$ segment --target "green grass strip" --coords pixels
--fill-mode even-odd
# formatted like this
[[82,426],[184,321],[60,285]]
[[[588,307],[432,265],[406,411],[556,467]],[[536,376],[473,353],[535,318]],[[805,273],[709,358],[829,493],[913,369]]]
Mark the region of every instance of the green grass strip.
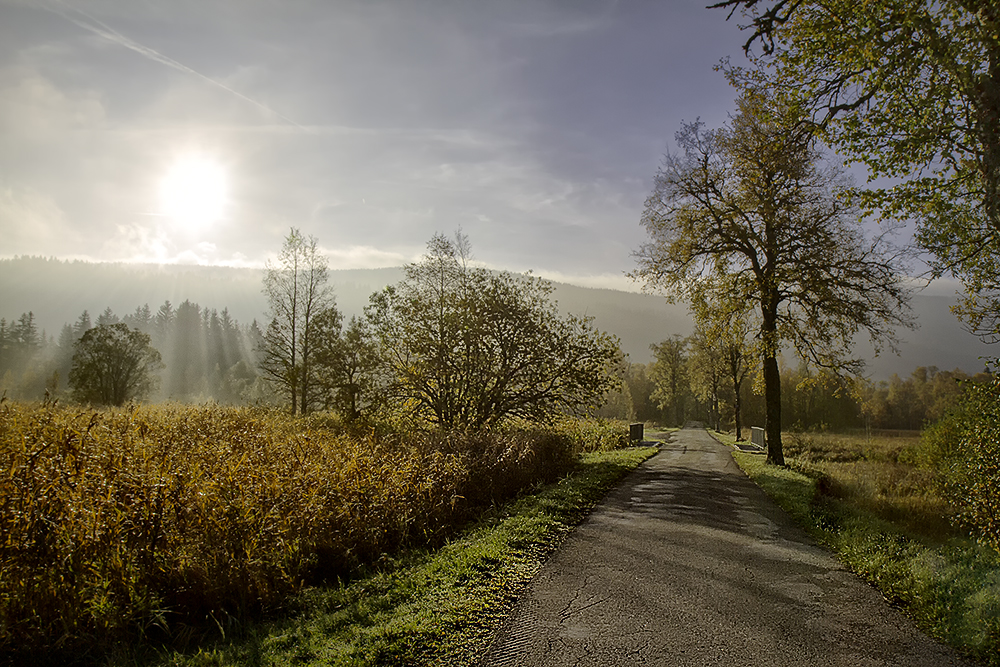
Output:
[[815,479],[801,471],[766,465],[762,455],[734,452],[733,457],[749,477],[819,541],[832,549],[848,567],[877,587],[887,599],[900,604],[926,633],[987,664],[1000,666],[1000,558],[997,553],[970,540],[953,540],[946,544],[926,544],[906,534],[903,529],[846,502],[817,495]]
[[287,618],[243,630],[239,639],[187,654],[177,653],[160,657],[159,664],[194,667],[297,665],[469,665],[479,658],[522,590],[563,538],[626,473],[657,452],[655,448],[647,447],[586,454],[573,474],[482,518],[477,524],[440,549],[417,551],[381,563],[377,571],[343,586],[310,590],[296,599],[297,612]]

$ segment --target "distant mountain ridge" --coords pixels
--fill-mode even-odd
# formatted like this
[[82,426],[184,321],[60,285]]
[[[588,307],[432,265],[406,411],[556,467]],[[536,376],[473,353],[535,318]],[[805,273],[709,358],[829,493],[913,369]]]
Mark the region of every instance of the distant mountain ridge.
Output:
[[[94,319],[109,306],[120,317],[147,303],[154,311],[167,299],[175,306],[186,300],[217,311],[227,307],[232,317],[245,325],[256,319],[263,324],[267,303],[261,292],[262,270],[211,266],[96,263],[29,257],[0,259],[0,316],[10,321],[27,311],[33,311],[38,327],[54,337],[86,309]],[[592,316],[598,328],[618,336],[631,361],[644,363],[653,359],[648,346],[675,334],[688,336],[694,326],[684,304],[668,304],[662,296],[579,286],[554,282],[556,299],[562,312]],[[916,331],[902,331],[901,357],[886,353],[875,359],[868,344],[859,344],[859,353],[870,360],[870,373],[877,379],[884,379],[895,373],[905,377],[918,366],[936,366],[942,369],[960,368],[973,374],[984,367],[980,357],[1000,354],[1000,349],[991,348],[964,331],[949,309],[955,298],[940,295],[918,294],[914,300],[914,310],[921,328]],[[361,313],[371,294],[403,278],[402,268],[331,270],[330,279],[339,307],[347,317]]]

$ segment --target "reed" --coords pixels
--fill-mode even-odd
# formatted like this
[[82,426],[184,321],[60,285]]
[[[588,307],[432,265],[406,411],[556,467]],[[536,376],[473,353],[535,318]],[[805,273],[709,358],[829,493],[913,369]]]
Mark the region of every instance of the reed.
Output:
[[350,433],[320,418],[295,419],[279,412],[255,408],[136,406],[104,411],[4,402],[0,407],[0,656],[82,656],[120,640],[142,636],[157,641],[176,641],[281,609],[292,594],[318,582],[342,577],[404,547],[437,543],[481,510],[538,483],[558,478],[572,466],[581,445],[554,429],[520,428],[488,433],[398,432],[385,429]]

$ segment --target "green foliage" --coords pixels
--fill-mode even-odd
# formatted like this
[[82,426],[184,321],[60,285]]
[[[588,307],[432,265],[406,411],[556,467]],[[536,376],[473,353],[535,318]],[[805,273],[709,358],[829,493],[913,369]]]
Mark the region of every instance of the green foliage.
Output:
[[63,656],[84,647],[107,649],[114,641],[142,635],[175,642],[281,608],[292,593],[376,562],[403,547],[436,544],[477,513],[541,482],[556,480],[574,466],[577,450],[609,447],[608,431],[624,432],[624,426],[596,427],[593,440],[535,427],[490,433],[390,432],[349,435],[317,416],[304,421],[263,409],[161,406],[92,413],[46,406],[4,403],[0,409],[0,612],[0,657]]
[[915,454],[915,461],[919,464],[928,469],[937,471],[942,469],[947,461],[954,456],[957,444],[961,439],[964,428],[965,416],[962,411],[956,408],[923,430],[921,434],[921,443]]
[[835,168],[823,168],[815,137],[802,124],[801,110],[762,89],[746,88],[738,99],[739,112],[726,129],[704,131],[700,122],[684,124],[676,136],[681,153],[667,156],[644,208],[642,223],[651,239],[637,251],[638,267],[632,276],[675,297],[710,306],[703,311],[719,319],[752,311],[751,319],[759,324],[757,335],[764,379],[768,452],[772,462],[782,463],[780,381],[777,357],[782,346],[789,343],[802,358],[821,367],[858,372],[864,362],[851,358],[857,332],[867,331],[876,347],[895,342],[895,326],[905,324],[909,290],[903,283],[897,262],[883,238],[867,239],[858,219],[859,210],[840,196],[847,188]]
[[860,425],[859,405],[854,393],[858,380],[841,376],[826,370],[816,373],[803,363],[796,369],[782,369],[782,413],[787,429],[793,431],[816,430],[839,430]]
[[151,337],[122,323],[102,324],[88,330],[76,344],[69,379],[74,399],[80,402],[119,406],[130,400],[143,398],[152,390],[156,382],[155,372],[162,367],[160,353],[151,346]]
[[1000,552],[1000,379],[988,383],[974,384],[965,391],[958,414],[958,423],[945,421],[936,435],[942,437],[953,436],[957,430],[958,439],[942,453],[946,492],[958,509],[957,517],[960,522],[975,531],[984,542]]
[[627,366],[625,373],[625,381],[627,385],[629,397],[635,413],[633,418],[642,422],[662,421],[662,412],[656,404],[652,396],[655,391],[655,385],[652,379],[652,364],[640,364],[632,363]]
[[317,390],[325,407],[335,409],[352,421],[358,420],[363,414],[378,406],[381,394],[378,390],[383,383],[384,365],[378,346],[366,319],[352,317],[346,329],[342,325],[342,315],[335,309],[330,308],[320,314],[315,321],[314,360]]
[[651,368],[650,377],[655,388],[651,396],[665,415],[669,415],[668,426],[681,426],[685,421],[687,399],[691,396],[690,380],[688,370],[687,340],[677,335],[650,346],[656,358]]
[[510,417],[544,422],[561,413],[593,412],[614,384],[614,376],[621,357],[617,339],[594,329],[589,318],[561,317],[551,297],[553,285],[529,274],[517,276],[470,267],[468,239],[459,234],[454,241],[438,234],[428,243],[428,253],[421,262],[407,266],[405,280],[373,296],[367,312],[378,339],[391,376],[388,393],[418,414],[440,425],[478,428],[495,425]]
[[957,310],[977,333],[994,340],[1000,333],[1000,166],[1000,11],[993,0],[879,0],[860,3],[849,0],[725,0],[716,6],[746,7],[752,19],[753,34],[747,48],[760,36],[766,53],[756,59],[760,69],[748,77],[773,87],[812,111],[812,120],[822,128],[824,139],[842,154],[869,167],[870,182],[884,177],[891,185],[866,191],[863,196],[866,206],[888,218],[916,220],[918,242],[934,256],[936,274],[951,272],[963,281],[967,293]]

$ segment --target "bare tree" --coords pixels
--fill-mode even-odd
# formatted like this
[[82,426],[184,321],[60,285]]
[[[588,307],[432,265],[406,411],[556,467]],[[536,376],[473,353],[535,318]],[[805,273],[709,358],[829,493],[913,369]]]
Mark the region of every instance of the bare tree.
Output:
[[304,237],[298,229],[292,228],[284,243],[276,263],[267,262],[262,289],[269,302],[268,317],[270,321],[262,341],[260,366],[264,376],[273,384],[288,392],[292,414],[309,412],[311,397],[313,349],[312,342],[315,318],[323,311],[335,307],[332,291],[326,284],[328,279],[328,261],[319,251],[315,236]]

